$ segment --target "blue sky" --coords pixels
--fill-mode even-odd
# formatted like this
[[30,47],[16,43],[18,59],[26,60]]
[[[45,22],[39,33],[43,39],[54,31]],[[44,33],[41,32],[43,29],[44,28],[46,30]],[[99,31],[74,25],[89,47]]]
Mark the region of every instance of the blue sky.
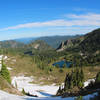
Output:
[[84,34],[93,30],[100,27],[100,0],[0,0],[0,40],[5,40],[18,38],[27,37],[49,36],[56,35],[67,35]]

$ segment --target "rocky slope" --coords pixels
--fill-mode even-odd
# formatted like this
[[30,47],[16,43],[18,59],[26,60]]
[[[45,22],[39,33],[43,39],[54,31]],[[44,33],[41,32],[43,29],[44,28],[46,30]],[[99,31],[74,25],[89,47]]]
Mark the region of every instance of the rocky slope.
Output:
[[33,50],[43,51],[48,50],[53,50],[53,48],[47,44],[47,43],[41,40],[37,40],[33,42],[32,42],[26,46],[28,47],[26,48],[29,48]]
[[89,33],[88,33],[85,35],[75,39],[71,39],[67,40],[66,41],[61,43],[59,47],[58,46],[57,51],[62,51],[70,48],[74,49],[75,48],[79,49],[77,50],[83,52],[87,53],[85,52],[92,53],[97,53],[95,52],[99,53],[100,49],[100,29],[97,29],[93,31]]

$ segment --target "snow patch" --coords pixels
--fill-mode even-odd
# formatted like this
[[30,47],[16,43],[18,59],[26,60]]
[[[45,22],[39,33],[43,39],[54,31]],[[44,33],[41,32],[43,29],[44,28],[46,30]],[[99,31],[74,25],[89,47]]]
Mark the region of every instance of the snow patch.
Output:
[[8,70],[12,70],[12,68],[8,67],[7,68]]
[[87,87],[92,81],[94,84],[95,80],[96,79],[90,79],[85,82],[84,83],[84,87]]
[[14,62],[16,62],[16,59],[11,60]]
[[11,94],[5,92],[0,90],[0,100],[74,100],[74,97],[63,98],[59,97],[33,97],[23,96],[19,96]]
[[5,60],[9,57],[6,56],[5,55],[3,59]]
[[0,71],[2,67],[2,60],[7,60],[8,57],[3,55],[0,55]]
[[3,56],[4,55],[0,55],[0,60],[2,60]]
[[15,88],[16,86],[18,90],[21,91],[22,91],[22,89],[26,90],[24,91],[33,95],[37,95],[39,97],[49,97],[56,94],[57,90],[58,90],[59,86],[55,86],[55,84],[49,85],[44,85],[42,86],[38,84],[33,84],[30,82],[34,81],[34,78],[32,77],[18,76],[17,78],[16,76],[12,78],[12,84]]

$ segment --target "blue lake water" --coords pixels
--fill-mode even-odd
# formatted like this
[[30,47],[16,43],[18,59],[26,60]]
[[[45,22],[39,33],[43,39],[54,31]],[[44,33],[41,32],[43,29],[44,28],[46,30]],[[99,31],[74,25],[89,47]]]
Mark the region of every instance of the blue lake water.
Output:
[[71,66],[72,62],[70,62],[62,60],[63,61],[56,62],[52,65],[55,66],[57,66],[58,65],[61,69],[65,63],[67,68],[68,67],[69,68]]

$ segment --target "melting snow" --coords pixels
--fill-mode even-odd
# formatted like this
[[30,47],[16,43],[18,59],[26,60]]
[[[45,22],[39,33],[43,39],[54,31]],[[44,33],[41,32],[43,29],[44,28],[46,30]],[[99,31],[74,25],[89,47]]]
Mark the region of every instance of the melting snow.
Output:
[[19,96],[7,93],[3,91],[0,91],[0,100],[74,100],[74,97],[63,98],[59,97],[33,97],[23,96]]
[[88,86],[91,82],[95,82],[95,79],[90,79],[85,82],[84,83],[84,87]]
[[[58,90],[59,86],[55,86],[55,84],[49,85],[44,85],[42,86],[38,84],[32,84],[32,81],[34,81],[34,78],[32,77],[18,76],[17,78],[16,76],[12,78],[12,85],[18,89],[19,91],[23,91],[21,90],[24,89],[26,93],[31,93],[29,94],[37,95],[39,97],[49,97],[56,94],[57,90]],[[91,81],[94,82],[95,82],[95,79],[89,79],[88,81],[84,82],[84,87],[88,86]]]
[[8,67],[7,68],[8,70],[12,70],[12,68]]
[[[76,97],[60,98],[62,97],[31,97],[25,96],[21,96],[10,94],[0,90],[0,100],[75,100]],[[83,97],[83,100],[90,100],[88,99],[95,97],[93,96],[97,95],[97,93],[94,93]]]
[[[2,58],[4,60],[8,60],[8,57],[3,55],[0,55],[0,71],[2,67]],[[12,68],[8,67],[7,68],[8,70],[12,70]]]
[[3,59],[5,60],[9,57],[6,56],[5,55]]
[[22,89],[26,90],[24,91],[31,94],[36,95],[39,97],[48,97],[56,94],[57,91],[59,87],[54,85],[55,84],[49,85],[44,85],[42,86],[38,84],[33,84],[30,82],[34,81],[33,77],[17,76],[19,77],[14,76],[16,77],[13,77],[12,82],[12,84],[15,88],[16,86],[18,90],[21,91],[22,91]]

